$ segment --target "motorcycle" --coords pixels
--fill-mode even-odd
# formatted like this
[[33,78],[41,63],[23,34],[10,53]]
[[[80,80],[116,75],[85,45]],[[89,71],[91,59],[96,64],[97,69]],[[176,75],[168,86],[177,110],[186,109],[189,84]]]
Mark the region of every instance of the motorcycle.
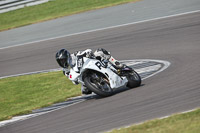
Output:
[[141,85],[141,78],[138,73],[131,68],[127,66],[121,69],[117,69],[113,64],[106,60],[101,60],[84,57],[80,58],[76,61],[76,66],[71,69],[67,75],[69,79],[73,82],[77,84],[81,83],[83,85],[90,91],[91,91],[100,96],[103,97],[111,96],[113,94],[114,90],[124,87],[132,88],[137,87]]

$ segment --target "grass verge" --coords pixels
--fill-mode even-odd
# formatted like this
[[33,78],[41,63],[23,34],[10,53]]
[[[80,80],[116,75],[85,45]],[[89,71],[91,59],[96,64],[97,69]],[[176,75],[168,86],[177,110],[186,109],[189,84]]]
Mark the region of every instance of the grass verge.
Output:
[[0,79],[0,120],[10,119],[12,117],[17,115],[29,113],[30,112],[34,109],[40,108],[46,106],[48,106],[54,103],[64,101],[68,98],[71,97],[81,95],[80,86],[74,85],[63,75],[61,71],[57,72],[53,72],[38,74],[30,75],[15,77],[10,78]]
[[139,125],[134,125],[128,128],[122,128],[118,130],[116,130],[116,129],[108,133],[200,133],[200,109],[197,109],[197,110],[187,113],[174,115],[169,117],[170,118],[152,120]]
[[39,22],[57,18],[60,17],[78,13],[90,10],[92,10],[107,7],[121,4],[130,2],[139,1],[137,0],[54,0],[40,5],[29,7],[27,7],[13,11],[12,11],[5,13],[0,14],[0,31],[14,28],[22,26]]

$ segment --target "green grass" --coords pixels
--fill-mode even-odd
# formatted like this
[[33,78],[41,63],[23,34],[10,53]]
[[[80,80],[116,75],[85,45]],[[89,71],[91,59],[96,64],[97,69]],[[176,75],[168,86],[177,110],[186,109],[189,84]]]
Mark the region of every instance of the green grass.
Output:
[[68,98],[71,97],[81,95],[80,85],[73,85],[72,82],[67,79],[62,73],[63,72],[49,72],[51,73],[46,73],[30,75],[15,77],[3,79],[0,79],[0,120],[3,120],[8,119],[14,116],[22,114],[29,113],[31,110],[50,105],[57,102],[64,101]]
[[159,120],[158,119],[156,120],[149,121],[139,125],[134,125],[128,128],[123,128],[119,130],[116,130],[116,129],[108,133],[200,133],[200,109],[187,113],[174,115],[168,118],[163,119]]
[[135,1],[139,1],[137,0],[54,0],[49,2],[39,5],[16,10],[1,14],[0,15],[0,31],[18,27],[39,22],[57,18],[60,17],[78,13],[90,10],[92,10],[116,5]]

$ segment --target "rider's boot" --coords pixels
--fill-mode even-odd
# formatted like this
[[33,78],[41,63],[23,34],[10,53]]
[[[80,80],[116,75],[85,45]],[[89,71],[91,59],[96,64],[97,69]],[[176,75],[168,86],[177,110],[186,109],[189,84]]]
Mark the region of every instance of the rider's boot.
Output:
[[91,94],[93,92],[89,90],[83,85],[81,85],[81,88],[82,94],[87,95]]
[[111,58],[109,60],[114,66],[117,70],[117,72],[120,76],[123,72],[123,71],[129,69],[127,70],[132,70],[132,68],[124,64],[122,64],[116,60],[111,56]]

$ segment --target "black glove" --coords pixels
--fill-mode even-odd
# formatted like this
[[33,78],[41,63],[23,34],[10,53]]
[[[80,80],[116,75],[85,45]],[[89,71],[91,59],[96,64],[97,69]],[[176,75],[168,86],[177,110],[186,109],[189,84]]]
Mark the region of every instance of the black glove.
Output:
[[70,71],[71,70],[65,69],[63,69],[63,74],[65,75],[69,75]]

